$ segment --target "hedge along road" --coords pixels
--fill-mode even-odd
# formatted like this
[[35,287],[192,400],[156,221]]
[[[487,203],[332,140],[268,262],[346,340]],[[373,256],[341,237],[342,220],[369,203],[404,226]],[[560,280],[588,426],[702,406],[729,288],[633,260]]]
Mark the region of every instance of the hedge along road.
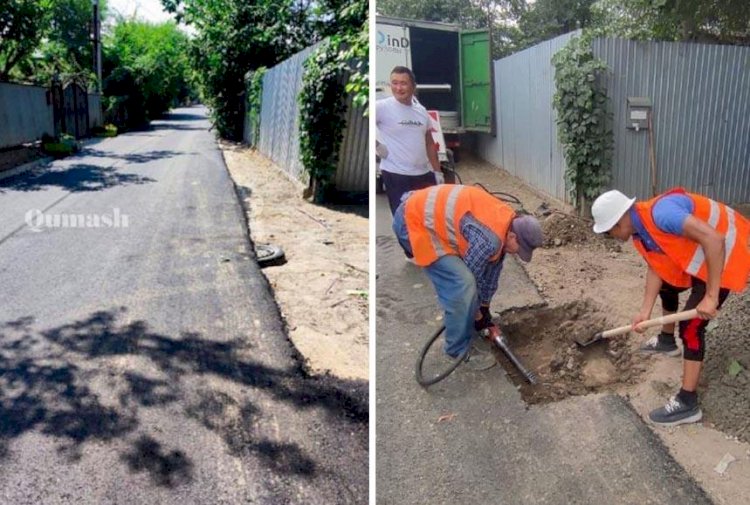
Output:
[[275,303],[248,244],[243,214],[202,108],[179,109],[147,130],[89,144],[80,155],[54,162],[51,166],[0,182],[0,387],[0,504],[106,503],[214,504],[223,503],[363,503],[367,496],[367,395],[361,384],[305,377],[286,337]]

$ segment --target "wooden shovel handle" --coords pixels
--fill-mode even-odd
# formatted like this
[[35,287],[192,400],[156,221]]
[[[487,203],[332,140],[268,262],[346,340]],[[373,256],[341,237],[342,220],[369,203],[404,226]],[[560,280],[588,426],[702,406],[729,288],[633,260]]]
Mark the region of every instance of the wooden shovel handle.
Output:
[[[680,312],[643,321],[638,324],[638,328],[646,329],[656,326],[673,323],[696,318],[698,317],[698,313],[696,309]],[[627,325],[602,332],[601,336],[604,338],[625,334],[632,330],[632,325]]]

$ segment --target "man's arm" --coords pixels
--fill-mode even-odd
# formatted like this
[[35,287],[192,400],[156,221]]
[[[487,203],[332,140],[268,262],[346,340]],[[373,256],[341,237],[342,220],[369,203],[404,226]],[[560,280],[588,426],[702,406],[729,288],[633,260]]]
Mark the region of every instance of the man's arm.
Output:
[[[493,264],[490,259],[501,249],[502,244],[499,238],[490,230],[474,219],[471,215],[466,215],[461,222],[461,232],[468,243],[467,250],[463,260],[474,276],[477,286],[477,294],[481,305],[488,306],[497,288],[497,280],[500,271],[492,272],[491,268]],[[487,275],[497,273],[493,280],[493,275]]]
[[503,266],[503,258],[490,262],[486,265],[484,274],[486,295],[485,294],[486,300],[480,300],[481,304],[489,307],[491,300],[498,288],[499,279]]
[[441,172],[441,169],[434,143],[429,127],[425,137],[425,147],[427,156],[433,171]]
[[705,319],[710,319],[716,316],[719,296],[721,276],[724,268],[725,252],[724,237],[709,225],[691,215],[685,221],[683,227],[683,236],[699,243],[704,253],[707,269],[706,295],[696,308],[700,316]]

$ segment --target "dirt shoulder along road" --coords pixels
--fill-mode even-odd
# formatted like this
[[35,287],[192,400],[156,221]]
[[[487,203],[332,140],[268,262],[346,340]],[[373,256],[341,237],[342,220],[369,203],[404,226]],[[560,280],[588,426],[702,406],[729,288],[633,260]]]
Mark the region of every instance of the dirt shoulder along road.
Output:
[[[629,334],[583,349],[577,347],[573,340],[602,330],[627,324],[639,308],[645,279],[645,264],[630,243],[622,243],[593,233],[590,222],[574,216],[568,206],[536,191],[517,178],[480,160],[467,158],[458,165],[458,171],[465,184],[480,182],[491,190],[511,193],[524,203],[524,207],[540,217],[546,238],[545,245],[525,267],[546,302],[546,307],[501,314],[500,319],[513,348],[521,358],[539,377],[539,385],[528,386],[502,355],[498,356],[527,403],[546,403],[595,392],[613,392],[626,397],[643,418],[679,389],[682,371],[682,357],[644,356],[638,353],[639,344],[660,330],[651,328],[645,335]],[[717,319],[710,324],[707,339],[707,352],[700,390],[704,420],[698,424],[669,429],[654,429],[676,460],[707,492],[717,504],[742,505],[750,503],[750,343],[747,329],[750,324],[750,291],[741,294],[731,296]],[[750,214],[750,205],[734,205],[746,215]],[[653,317],[661,315],[658,302]],[[721,461],[730,462],[725,469]]]
[[264,269],[286,324],[290,339],[302,356],[309,371],[314,374],[330,373],[340,378],[367,381],[369,375],[368,318],[368,223],[366,206],[324,206],[311,204],[302,198],[302,186],[290,180],[279,167],[252,149],[221,143],[224,157],[232,177],[241,194],[247,214],[252,242],[256,244],[272,243],[283,248],[287,263]]

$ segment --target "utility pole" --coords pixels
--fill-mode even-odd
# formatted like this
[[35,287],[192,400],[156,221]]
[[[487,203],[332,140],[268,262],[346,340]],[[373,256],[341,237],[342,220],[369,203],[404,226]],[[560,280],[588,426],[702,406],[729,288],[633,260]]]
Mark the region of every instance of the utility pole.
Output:
[[93,31],[93,58],[94,68],[97,78],[97,90],[100,95],[102,92],[102,72],[101,49],[101,29],[99,5],[99,0],[92,0],[93,8],[93,21],[92,25]]

